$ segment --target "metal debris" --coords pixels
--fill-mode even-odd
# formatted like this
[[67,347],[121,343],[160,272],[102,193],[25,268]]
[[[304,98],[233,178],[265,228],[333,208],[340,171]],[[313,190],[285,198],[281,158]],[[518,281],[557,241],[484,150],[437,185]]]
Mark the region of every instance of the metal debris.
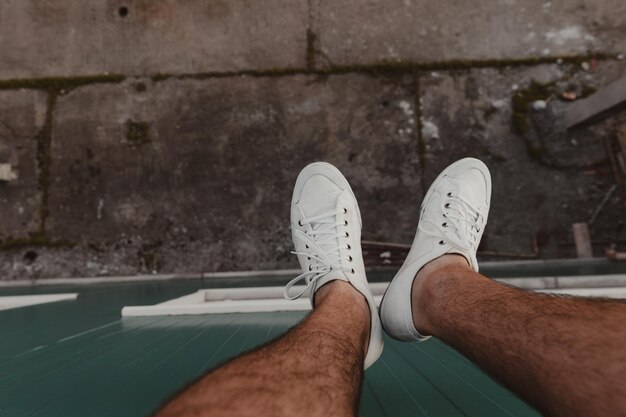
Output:
[[576,100],[577,96],[575,92],[563,92],[562,94],[562,98],[569,101],[573,101]]
[[[626,100],[626,76],[625,76],[606,86],[590,96],[571,105],[565,116],[565,124],[568,129],[602,114],[615,107]],[[569,100],[575,100],[575,93],[563,93],[563,98]],[[569,94],[574,94],[572,99]]]
[[615,191],[618,185],[614,184],[613,184],[609,190],[605,195],[603,199],[599,205],[596,209],[588,222],[589,225],[592,225],[600,212],[606,204],[612,195]]
[[605,250],[605,254],[608,259],[616,261],[626,261],[626,252],[619,252],[616,250],[614,245]]

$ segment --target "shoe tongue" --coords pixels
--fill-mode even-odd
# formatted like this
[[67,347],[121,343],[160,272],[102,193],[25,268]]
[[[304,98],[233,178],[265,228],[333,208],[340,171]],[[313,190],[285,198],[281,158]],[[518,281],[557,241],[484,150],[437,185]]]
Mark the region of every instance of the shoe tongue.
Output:
[[[306,183],[302,191],[302,196],[298,204],[305,217],[309,218],[321,215],[325,213],[336,213],[339,196],[343,191],[325,176],[321,175],[313,175]],[[323,235],[315,239],[322,252],[328,255],[331,259],[338,256],[338,240],[325,235]],[[340,270],[332,270],[317,280],[314,290],[331,281],[336,280],[348,281],[344,272]],[[332,225],[325,223],[313,223],[311,226],[313,230],[328,229],[337,230]]]
[[302,197],[298,203],[298,205],[301,209],[306,217],[312,217],[335,210],[336,209],[337,199],[342,190],[324,176],[320,175],[315,175],[308,180],[302,190]]

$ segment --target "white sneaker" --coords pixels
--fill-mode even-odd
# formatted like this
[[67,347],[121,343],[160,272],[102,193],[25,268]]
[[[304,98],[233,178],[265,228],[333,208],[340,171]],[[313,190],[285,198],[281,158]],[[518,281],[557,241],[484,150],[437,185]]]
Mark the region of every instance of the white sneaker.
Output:
[[394,278],[386,291],[380,306],[380,314],[384,329],[391,336],[400,340],[424,340],[431,336],[421,335],[416,329],[413,321],[411,291],[413,282],[418,271],[427,263],[445,254],[459,254],[465,257],[472,268],[478,272],[478,264],[476,258],[476,252],[486,224],[490,204],[491,188],[491,179],[489,171],[485,164],[475,158],[464,158],[447,167],[432,184],[425,197],[421,206],[420,219],[415,237],[410,251],[403,265]]
[[[365,360],[365,369],[373,364],[381,354],[383,346],[381,325],[374,300],[366,278],[360,242],[361,236],[361,217],[357,202],[349,184],[337,168],[328,163],[318,162],[306,166],[298,176],[293,194],[291,206],[291,226],[294,245],[303,273],[289,282],[284,289],[285,298],[295,299],[309,291],[312,305],[315,291],[323,285],[334,280],[346,281],[365,296],[370,308],[371,324],[369,345]],[[306,289],[294,296],[289,295],[290,288],[302,279],[307,284]]]

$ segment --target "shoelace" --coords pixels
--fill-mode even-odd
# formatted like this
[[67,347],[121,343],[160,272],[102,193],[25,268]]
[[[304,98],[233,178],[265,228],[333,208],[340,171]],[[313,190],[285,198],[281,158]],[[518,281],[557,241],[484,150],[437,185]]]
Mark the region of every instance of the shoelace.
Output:
[[[485,221],[483,214],[464,198],[448,193],[442,204],[441,210],[443,211],[446,221],[441,224],[428,219],[425,219],[420,226],[420,230],[429,235],[435,237],[446,236],[453,245],[463,250],[475,249],[479,241],[479,234]],[[424,228],[427,223],[436,229],[435,230]],[[443,244],[445,243],[442,239],[439,243]]]
[[[284,288],[284,297],[293,300],[298,298],[308,291],[321,278],[333,270],[339,270],[346,273],[352,272],[351,268],[344,266],[344,261],[350,261],[349,257],[342,258],[340,254],[340,249],[350,249],[349,245],[338,245],[339,226],[346,226],[347,222],[337,222],[338,216],[347,212],[345,209],[340,211],[334,211],[325,213],[306,219],[301,220],[300,225],[302,226],[310,224],[312,230],[297,230],[294,234],[294,238],[300,240],[305,246],[309,252],[305,252],[291,251],[292,254],[306,256],[315,262],[309,265],[309,270],[304,272],[290,281]],[[306,288],[295,296],[289,296],[289,289],[302,280],[306,283]]]

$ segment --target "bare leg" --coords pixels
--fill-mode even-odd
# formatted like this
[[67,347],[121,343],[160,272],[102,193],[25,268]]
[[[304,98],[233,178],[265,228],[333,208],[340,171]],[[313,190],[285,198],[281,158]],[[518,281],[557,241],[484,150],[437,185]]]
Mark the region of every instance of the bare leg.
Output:
[[314,311],[302,322],[280,338],[254,351],[237,358],[214,370],[192,385],[168,403],[156,414],[160,417],[175,416],[305,416],[353,416],[357,413],[365,355],[369,338],[370,314],[365,298],[348,283],[340,281],[332,281],[319,289],[315,295],[316,306]]
[[418,273],[412,288],[414,324],[421,333],[435,335],[473,360],[493,376],[547,415],[554,416],[626,416],[626,317],[626,302],[607,300],[591,300],[535,294],[503,285],[488,279],[470,269],[462,256],[445,255],[428,264]]

